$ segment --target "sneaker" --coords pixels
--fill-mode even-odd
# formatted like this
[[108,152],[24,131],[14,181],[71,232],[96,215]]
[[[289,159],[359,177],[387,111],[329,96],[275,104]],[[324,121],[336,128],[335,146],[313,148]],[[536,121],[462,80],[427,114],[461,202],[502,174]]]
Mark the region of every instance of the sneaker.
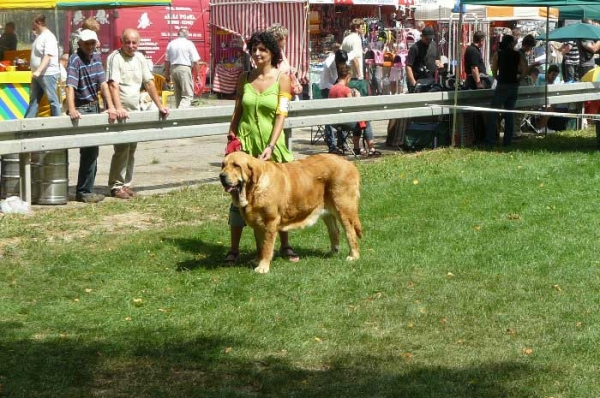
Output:
[[124,186],[123,188],[127,193],[129,196],[133,198],[137,196],[137,194],[132,188],[128,186]]
[[130,195],[127,192],[125,188],[126,187],[118,187],[120,188],[115,188],[111,189],[110,193],[112,197],[118,198],[121,199],[130,199]]
[[77,193],[76,196],[76,201],[86,203],[96,203],[100,202],[104,200],[105,196],[101,194],[91,193]]

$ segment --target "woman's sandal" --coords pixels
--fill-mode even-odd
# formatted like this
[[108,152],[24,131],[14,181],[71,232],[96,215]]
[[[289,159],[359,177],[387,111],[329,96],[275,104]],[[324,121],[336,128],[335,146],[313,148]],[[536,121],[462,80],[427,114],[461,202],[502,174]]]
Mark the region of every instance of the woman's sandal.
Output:
[[234,264],[238,261],[239,257],[239,252],[231,251],[229,251],[226,256],[224,260],[225,263],[230,265]]
[[372,150],[369,150],[368,155],[370,157],[375,157],[382,156],[382,153],[379,151],[374,149],[370,149]]
[[281,256],[291,262],[295,263],[299,261],[300,257],[293,250],[291,246],[285,246],[287,247],[282,247],[280,251]]

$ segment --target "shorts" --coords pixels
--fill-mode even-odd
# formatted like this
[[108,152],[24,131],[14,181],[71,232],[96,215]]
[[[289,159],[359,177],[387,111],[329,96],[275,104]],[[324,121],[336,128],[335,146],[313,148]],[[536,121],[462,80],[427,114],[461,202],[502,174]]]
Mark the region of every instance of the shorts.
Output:
[[239,208],[235,206],[231,202],[229,210],[229,219],[228,224],[233,227],[245,227],[246,225],[244,220],[240,213]]

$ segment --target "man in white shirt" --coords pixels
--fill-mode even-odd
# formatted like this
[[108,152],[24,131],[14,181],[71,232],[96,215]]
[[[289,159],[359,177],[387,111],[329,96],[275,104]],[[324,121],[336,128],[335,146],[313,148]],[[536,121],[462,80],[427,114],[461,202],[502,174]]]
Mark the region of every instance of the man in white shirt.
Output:
[[167,47],[166,51],[164,75],[167,82],[172,82],[177,108],[186,108],[190,107],[194,96],[194,85],[192,75],[192,69],[198,76],[200,57],[194,43],[187,38],[190,34],[186,27],[178,30],[178,38],[170,42]]
[[[121,48],[110,54],[107,60],[107,80],[114,105],[119,120],[128,119],[130,111],[138,110],[140,99],[140,87],[144,87],[159,111],[160,117],[168,117],[169,109],[163,105],[154,83],[154,77],[148,67],[146,59],[141,53],[137,51],[140,41],[140,33],[135,29],[125,29],[121,36]],[[127,199],[137,196],[131,186],[137,143],[126,143],[124,144],[115,144],[109,174],[109,186],[111,196],[121,199]]]
[[360,80],[364,79],[363,64],[363,56],[362,37],[364,33],[363,30],[364,21],[359,18],[354,18],[351,22],[350,27],[351,33],[344,38],[342,42],[342,49],[354,57],[350,64],[351,70],[351,77]]
[[331,48],[331,52],[324,61],[324,66],[320,77],[319,86],[322,98],[328,98],[329,89],[337,82],[338,78],[337,69],[340,64],[349,64],[354,58],[354,54],[349,54],[342,50],[340,52],[340,43],[334,43]]
[[57,91],[58,82],[60,77],[58,43],[54,34],[47,28],[45,15],[39,14],[34,17],[32,27],[37,36],[32,45],[30,60],[30,65],[32,73],[32,78],[30,86],[30,101],[24,117],[29,118],[37,117],[40,101],[45,94],[50,106],[51,116],[61,116],[61,106]]

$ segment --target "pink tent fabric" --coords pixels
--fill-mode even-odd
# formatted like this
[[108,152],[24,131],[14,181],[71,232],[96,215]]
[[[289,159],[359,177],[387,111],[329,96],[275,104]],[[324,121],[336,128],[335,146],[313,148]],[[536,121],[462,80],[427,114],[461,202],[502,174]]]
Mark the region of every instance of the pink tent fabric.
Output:
[[219,28],[240,36],[245,40],[255,31],[265,29],[274,23],[278,23],[287,28],[289,32],[285,53],[291,66],[296,69],[298,78],[307,81],[309,69],[307,17],[308,13],[308,2],[279,2],[275,1],[253,2],[222,0],[211,0],[211,24]]

